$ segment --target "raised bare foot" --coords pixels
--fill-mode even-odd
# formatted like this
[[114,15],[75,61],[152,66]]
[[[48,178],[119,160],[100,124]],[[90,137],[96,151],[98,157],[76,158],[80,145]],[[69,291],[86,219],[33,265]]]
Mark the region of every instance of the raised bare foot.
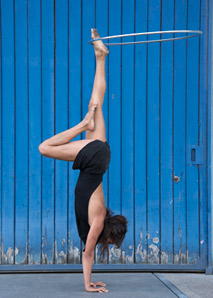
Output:
[[[105,57],[109,52],[108,48],[105,46],[102,40],[96,40],[98,41],[94,41],[93,44],[95,52],[96,57]],[[99,38],[100,38],[100,35],[99,35],[97,30],[95,29],[91,29],[91,35],[92,39]]]
[[94,118],[96,107],[97,109],[98,104],[95,104],[91,106],[88,112],[85,116],[83,120],[83,121],[85,125],[87,130],[94,130],[95,126]]

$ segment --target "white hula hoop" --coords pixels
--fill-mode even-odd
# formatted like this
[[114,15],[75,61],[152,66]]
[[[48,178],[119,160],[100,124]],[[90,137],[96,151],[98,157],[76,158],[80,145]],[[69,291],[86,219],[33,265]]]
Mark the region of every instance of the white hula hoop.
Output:
[[115,43],[103,43],[108,46],[116,45],[120,45],[139,44],[148,43],[161,42],[175,40],[179,40],[194,37],[202,34],[204,32],[197,30],[172,30],[170,31],[161,31],[147,32],[135,33],[129,34],[125,34],[110,36],[102,37],[93,39],[89,41],[89,44],[93,44],[94,41],[101,40],[106,40],[111,39],[128,37],[133,36],[139,36],[143,35],[148,36],[146,35],[164,34],[175,33],[173,34],[180,33],[189,33],[193,35],[187,35],[180,37],[176,37],[165,39],[152,40],[140,41],[127,42]]

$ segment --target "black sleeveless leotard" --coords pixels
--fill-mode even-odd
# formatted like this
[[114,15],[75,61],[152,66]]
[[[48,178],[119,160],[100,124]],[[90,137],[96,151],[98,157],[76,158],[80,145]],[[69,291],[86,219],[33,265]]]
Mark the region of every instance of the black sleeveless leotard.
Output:
[[[88,221],[88,208],[89,200],[92,194],[98,186],[103,180],[103,175],[106,171],[108,167],[110,160],[111,156],[111,152],[109,144],[105,140],[105,142],[98,139],[95,139],[84,146],[77,154],[72,167],[74,169],[80,169],[79,177],[78,178],[75,189],[75,208],[76,222],[79,236],[85,245],[90,227]],[[99,241],[102,235],[103,231],[102,231],[98,238],[96,245]],[[85,250],[85,246],[83,250]]]

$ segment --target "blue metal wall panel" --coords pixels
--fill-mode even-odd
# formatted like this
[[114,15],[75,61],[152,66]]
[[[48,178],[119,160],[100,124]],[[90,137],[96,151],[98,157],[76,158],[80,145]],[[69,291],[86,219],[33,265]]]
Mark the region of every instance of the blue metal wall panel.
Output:
[[[159,233],[160,249],[159,262],[165,264],[174,262],[173,253],[173,201],[173,183],[172,179],[173,171],[173,140],[171,136],[173,135],[173,123],[174,117],[173,102],[174,80],[173,82],[174,60],[174,55],[175,42],[163,43],[160,46],[161,55],[160,66],[160,96],[159,100],[160,108],[160,129],[159,133],[160,149],[160,180],[161,180],[159,192],[160,218],[161,223]],[[167,30],[171,25],[174,30],[175,28],[174,24],[175,16],[175,1],[163,1],[162,5],[161,30]],[[170,34],[171,38],[174,35]]]
[[[122,62],[121,81],[121,128],[120,132],[121,144],[121,211],[128,219],[128,233],[125,238],[122,247],[124,260],[131,263],[134,262],[134,220],[133,216],[134,202],[133,194],[134,172],[134,149],[133,145],[134,139],[133,140],[134,134],[133,110],[134,104],[134,46],[130,45],[129,47],[122,47],[122,57],[121,64]],[[134,1],[124,1],[122,7],[122,33],[127,32],[134,32]],[[129,38],[128,41],[133,41],[133,38]]]
[[[187,59],[186,70],[186,115],[185,113],[186,121],[186,146],[197,144],[200,145],[199,134],[199,126],[200,122],[198,110],[200,109],[199,86],[199,56],[200,52],[199,45],[199,39],[193,39],[191,43],[187,41],[186,55]],[[201,239],[199,238],[200,230],[200,218],[199,213],[200,207],[199,178],[199,173],[198,166],[189,164],[186,164],[185,172],[186,170],[186,216],[187,238],[187,262],[189,263],[196,262],[196,260],[200,255],[200,243]],[[200,28],[200,3],[189,0],[187,8],[187,28]]]
[[[147,53],[147,113],[146,132],[147,136],[146,143],[146,150],[147,154],[146,163],[147,194],[147,202],[146,206],[147,212],[147,257],[146,262],[153,263],[159,263],[159,240],[158,242],[160,224],[159,201],[159,188],[160,184],[159,178],[160,174],[159,169],[159,151],[160,147],[159,140],[159,127],[160,123],[159,118],[159,110],[160,86],[159,82],[160,78],[160,43],[156,43],[152,44],[148,44]],[[149,1],[147,14],[148,16],[148,31],[159,31],[161,22],[161,2],[160,1]],[[156,39],[160,38],[160,35],[156,35]]]
[[[103,109],[106,125],[106,135],[112,151],[111,162],[103,182],[106,205],[116,213],[125,215],[129,221],[128,232],[121,248],[117,250],[111,245],[104,264],[139,264],[168,267],[183,265],[204,270],[207,266],[208,241],[207,216],[207,131],[208,59],[208,12],[209,2],[205,0],[162,0],[156,1],[134,0],[74,1],[44,0],[12,1],[1,0],[1,49],[0,87],[1,111],[0,131],[1,174],[1,219],[0,224],[1,246],[1,264],[79,264],[82,260],[82,244],[77,233],[74,208],[74,188],[79,173],[72,170],[72,163],[47,158],[40,155],[38,147],[41,142],[55,134],[75,125],[81,120],[87,111],[93,84],[95,65],[93,49],[88,43],[90,36],[90,28],[97,27],[102,36],[135,32],[180,29],[201,29],[204,35],[192,39],[162,43],[110,47],[110,53],[106,61],[106,73],[107,87]],[[197,160],[190,162],[192,146],[198,146],[196,152]],[[95,254],[95,264],[100,264],[98,245]],[[85,132],[74,139],[85,138]],[[141,40],[138,36],[127,40]]]
[[[134,117],[135,125],[134,141],[135,147],[134,152],[135,156],[134,167],[134,196],[135,200],[134,213],[135,227],[134,231],[135,235],[135,263],[141,263],[145,261],[147,257],[147,232],[146,193],[147,189],[146,168],[146,141],[147,101],[146,93],[147,87],[146,74],[147,76],[147,46],[141,47],[135,46],[135,94]],[[135,16],[135,32],[147,32],[147,19],[148,1],[137,0],[135,8],[136,13]],[[140,40],[140,37],[135,37],[136,41]],[[143,10],[138,8],[143,7]]]
[[[108,82],[108,88],[109,124],[109,129],[108,140],[111,140],[110,145],[112,154],[111,155],[111,160],[108,171],[109,175],[109,195],[108,206],[117,214],[121,213],[121,139],[120,135],[121,127],[121,100],[122,102],[121,93],[121,60],[122,56],[121,49],[121,45],[116,47],[111,47],[110,52],[112,55],[108,56],[109,71]],[[121,9],[121,1],[109,0],[109,30],[107,35],[112,35],[116,32],[121,33],[121,22],[122,18]],[[109,258],[109,264],[116,264],[120,263],[120,254],[116,254],[116,252],[112,251]],[[120,37],[118,40],[121,41]]]
[[[14,264],[14,253],[15,245],[14,241],[15,209],[15,155],[16,157],[15,148],[15,86],[15,68],[14,29],[14,11],[13,0],[9,1],[1,1],[1,19],[2,53],[1,62],[2,84],[1,88],[2,92],[1,101],[2,108],[1,121],[2,125],[1,153],[2,166],[1,171],[2,171],[1,176],[2,180],[1,185],[1,241],[1,256],[2,264]],[[25,254],[21,257],[25,258]]]
[[28,137],[28,125],[29,121],[28,116],[28,74],[27,59],[28,55],[27,38],[27,7],[26,2],[20,1],[15,4],[15,28],[14,26],[15,33],[14,37],[15,49],[15,112],[15,150],[14,154],[15,166],[14,168],[15,172],[15,197],[14,205],[15,203],[14,216],[15,223],[14,236],[15,248],[18,248],[18,253],[14,255],[14,263],[21,263],[23,260],[23,256],[27,257],[27,254],[28,222],[28,170],[29,166],[28,161],[28,146],[29,142]]
[[[173,255],[174,263],[187,263],[187,247],[186,214],[186,174],[185,170],[186,162],[185,158],[186,150],[186,93],[186,40],[181,40],[180,43],[174,43],[174,65],[173,78],[174,82],[173,91],[174,92],[173,99],[173,172],[173,177],[177,177],[181,180],[176,183],[174,179],[173,188],[173,219],[174,225],[173,229],[174,245]],[[187,1],[176,1],[175,12],[175,29],[179,28],[183,29],[187,28]]]
[[[82,110],[81,101],[82,91],[81,87],[82,73],[82,38],[81,40],[82,25],[81,12],[82,14],[81,6],[81,2],[73,0],[69,2],[69,19],[68,17],[69,25],[69,34],[68,38],[69,52],[69,70],[68,74],[69,78],[68,80],[69,112],[69,128],[79,123],[82,117]],[[68,190],[69,188],[68,197],[68,232],[67,255],[68,263],[73,264],[80,264],[80,238],[78,237],[76,224],[75,220],[74,201],[74,191],[75,185],[77,181],[78,175],[75,171],[72,170],[72,163],[69,163],[68,178]],[[82,138],[79,134],[75,139],[78,140]]]
[[[57,0],[55,3],[55,44],[57,45],[55,49],[55,134],[70,128],[68,126],[68,115],[69,111],[68,106],[68,45],[68,2]],[[67,210],[68,188],[68,162],[59,160],[56,160],[55,169],[55,233],[54,237],[55,241],[55,263],[67,263],[66,254],[67,256]]]
[[[42,115],[41,124],[41,141],[51,137],[55,132],[55,83],[55,46],[54,42],[55,36],[55,18],[54,11],[55,2],[47,0],[41,1],[41,81],[42,85],[41,94],[42,105],[41,110]],[[53,263],[55,259],[54,260],[55,243],[54,245],[55,227],[54,221],[55,217],[55,160],[48,158],[44,158],[42,155],[42,165],[41,176],[42,180],[41,207],[41,215],[42,247],[41,264]]]
[[42,85],[41,76],[41,67],[42,63],[41,58],[41,40],[40,36],[41,32],[41,24],[40,3],[34,0],[29,0],[28,3],[28,54],[29,60],[28,64],[29,92],[28,106],[29,114],[29,157],[29,196],[28,200],[29,204],[28,208],[29,220],[29,225],[28,229],[29,233],[28,246],[28,259],[25,258],[25,263],[28,264],[40,263],[41,259],[41,206],[41,195],[42,189],[41,170],[42,162],[40,153],[38,150],[37,144],[41,141],[41,127],[42,123],[41,121],[42,117],[41,108],[42,104],[41,89]]

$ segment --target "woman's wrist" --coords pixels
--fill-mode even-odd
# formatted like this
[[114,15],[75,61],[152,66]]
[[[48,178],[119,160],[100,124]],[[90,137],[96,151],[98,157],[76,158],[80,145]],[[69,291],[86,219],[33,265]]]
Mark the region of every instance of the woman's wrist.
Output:
[[94,252],[93,252],[90,254],[89,254],[85,252],[83,254],[82,262],[83,268],[84,280],[85,288],[86,290],[90,289],[90,282],[92,269],[94,257]]
[[85,285],[85,290],[87,291],[90,287],[90,283],[89,285]]

